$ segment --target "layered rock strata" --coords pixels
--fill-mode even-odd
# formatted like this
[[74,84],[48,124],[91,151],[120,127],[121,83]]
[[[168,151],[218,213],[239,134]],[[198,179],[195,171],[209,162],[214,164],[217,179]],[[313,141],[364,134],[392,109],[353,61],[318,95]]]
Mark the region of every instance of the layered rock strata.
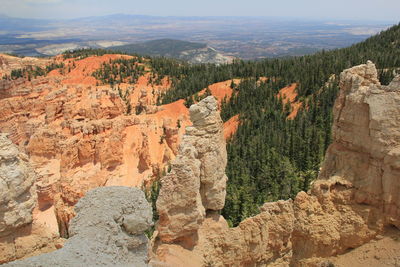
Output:
[[77,216],[72,219],[70,227],[70,237],[62,249],[49,253],[23,260],[13,262],[3,265],[4,266],[98,266],[147,266],[147,248],[148,240],[144,233],[152,224],[152,213],[150,205],[145,198],[144,193],[137,188],[119,187],[103,187],[89,191],[78,203],[75,207]]
[[[171,182],[163,179],[163,184],[172,193],[167,197],[163,194],[158,202],[158,210],[165,216],[160,219],[158,230],[158,239],[154,240],[155,263],[159,266],[184,266],[189,260],[192,266],[317,266],[321,258],[339,254],[368,242],[384,231],[386,227],[399,227],[400,214],[399,210],[400,174],[400,77],[395,78],[389,86],[381,86],[377,78],[377,71],[374,63],[368,63],[344,71],[341,75],[340,92],[334,107],[333,143],[329,148],[318,179],[312,185],[309,193],[300,192],[295,199],[264,204],[259,215],[247,219],[234,228],[229,228],[223,217],[214,213],[204,214],[201,198],[201,189],[198,169],[201,164],[196,153],[196,146],[180,150],[179,162],[182,166],[192,166],[184,172],[179,171],[179,165],[174,165],[170,174]],[[185,248],[179,238],[183,236],[188,237],[187,233],[191,234],[192,248]],[[184,229],[190,225],[190,231],[180,231],[172,229]],[[184,206],[183,202],[194,200],[189,206]],[[167,223],[171,222],[176,228],[166,227]],[[206,164],[219,164],[216,160]]]

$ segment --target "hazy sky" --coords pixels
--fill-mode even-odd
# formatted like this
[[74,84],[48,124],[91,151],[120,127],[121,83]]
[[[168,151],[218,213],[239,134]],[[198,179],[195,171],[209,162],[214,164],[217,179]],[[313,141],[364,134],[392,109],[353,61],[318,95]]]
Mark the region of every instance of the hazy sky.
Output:
[[318,19],[343,19],[400,22],[400,0],[277,0],[181,0],[0,0],[0,13],[11,16],[33,18],[70,18],[105,15],[118,13],[169,16],[264,16],[287,17]]

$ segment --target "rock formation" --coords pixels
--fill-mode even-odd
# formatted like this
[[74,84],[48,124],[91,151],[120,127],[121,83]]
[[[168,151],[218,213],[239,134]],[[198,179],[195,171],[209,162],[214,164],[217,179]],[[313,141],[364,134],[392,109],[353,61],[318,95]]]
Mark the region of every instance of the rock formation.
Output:
[[[36,183],[38,202],[33,213],[32,230],[18,231],[18,238],[0,239],[0,248],[7,247],[7,253],[0,253],[0,262],[12,260],[32,255],[33,251],[46,246],[55,233],[67,238],[69,222],[74,215],[73,207],[86,192],[95,187],[116,185],[140,187],[149,183],[163,172],[168,162],[174,158],[185,127],[190,123],[187,109],[182,100],[160,107],[153,106],[152,112],[136,115],[134,111],[140,100],[148,106],[154,105],[158,93],[169,88],[167,80],[162,80],[160,85],[149,84],[149,74],[139,77],[137,84],[120,84],[119,88],[123,93],[130,92],[129,98],[134,114],[127,114],[127,105],[125,100],[121,98],[118,88],[107,86],[96,86],[96,80],[91,74],[105,62],[122,57],[118,55],[106,55],[99,57],[90,57],[82,59],[64,59],[60,57],[53,59],[57,63],[63,63],[66,67],[54,70],[47,75],[28,81],[23,78],[10,81],[0,79],[0,132],[8,134],[10,140],[29,156],[31,164],[37,175]],[[19,249],[29,242],[32,252],[28,247]]]
[[[319,259],[342,253],[370,241],[390,226],[400,227],[400,162],[400,77],[395,78],[389,86],[381,86],[377,78],[376,68],[371,62],[345,71],[341,74],[341,89],[334,108],[333,143],[328,150],[318,180],[313,183],[308,193],[300,192],[295,199],[263,204],[258,215],[242,222],[238,227],[230,228],[219,212],[224,207],[226,178],[224,171],[226,164],[226,151],[218,105],[225,96],[229,97],[233,94],[228,81],[211,86],[209,91],[219,99],[208,97],[187,110],[183,100],[159,107],[153,106],[158,93],[170,87],[168,77],[159,85],[149,84],[149,73],[140,77],[135,85],[119,84],[126,99],[122,98],[118,89],[99,85],[91,73],[104,63],[120,55],[105,55],[100,57],[64,60],[60,57],[53,59],[65,63],[65,68],[52,71],[49,75],[28,81],[22,78],[14,81],[0,80],[0,128],[2,133],[8,133],[12,144],[4,135],[0,136],[0,263],[51,251],[62,246],[58,235],[71,236],[64,248],[50,255],[31,259],[24,263],[34,265],[42,261],[52,265],[68,256],[73,259],[62,265],[76,265],[76,261],[85,258],[97,264],[132,264],[137,258],[132,250],[144,256],[143,238],[136,236],[137,220],[118,208],[99,213],[99,220],[92,219],[100,204],[114,208],[121,204],[132,214],[133,204],[125,201],[141,198],[129,197],[120,199],[112,189],[99,189],[88,194],[77,207],[78,215],[68,228],[69,221],[75,216],[74,207],[78,200],[94,187],[115,185],[141,186],[162,173],[170,160],[175,158],[168,173],[163,179],[157,206],[160,217],[153,241],[152,262],[154,266],[307,266],[318,263]],[[139,114],[128,114],[127,101],[134,107],[141,106]],[[113,205],[100,198],[101,191],[117,201]],[[28,159],[13,143],[28,155],[36,176],[36,184],[33,171],[29,170]],[[182,138],[185,126],[192,125],[188,118],[189,113],[193,124]],[[92,235],[93,231],[107,231],[99,236]],[[94,257],[96,249],[106,258]],[[108,221],[114,215],[119,218]],[[109,238],[107,243],[102,236]]]
[[224,206],[226,190],[226,181],[225,168],[227,161],[226,151],[222,128],[222,121],[219,115],[217,102],[214,97],[209,96],[197,104],[190,106],[190,116],[193,126],[187,127],[179,149],[178,157],[172,162],[171,170],[162,180],[162,186],[157,203],[158,211],[160,218],[158,224],[158,236],[163,242],[184,241],[190,243],[191,235],[195,234],[208,212],[221,210]]
[[10,75],[12,70],[20,69],[32,66],[45,67],[49,62],[50,64],[51,60],[43,58],[25,57],[17,57],[5,54],[0,54],[0,79],[5,75]]
[[[7,253],[0,253],[0,262],[11,260],[54,249],[54,236],[68,237],[68,224],[75,214],[73,207],[88,190],[101,186],[134,186],[139,187],[148,185],[165,171],[169,162],[175,158],[186,126],[190,125],[189,111],[181,100],[162,106],[155,106],[159,94],[170,88],[172,82],[166,77],[158,84],[152,84],[153,74],[148,72],[138,78],[136,84],[119,83],[114,89],[108,85],[103,85],[91,74],[105,63],[121,58],[130,58],[130,56],[113,54],[109,55],[65,59],[61,56],[46,60],[23,59],[0,55],[0,73],[10,74],[11,70],[33,65],[43,67],[51,62],[65,67],[54,69],[46,75],[31,79],[21,78],[14,80],[0,79],[0,132],[8,134],[10,140],[29,156],[32,167],[37,174],[36,185],[38,202],[32,214],[33,223],[23,231],[18,231],[18,237],[10,237],[6,240],[0,238],[0,247],[7,246]],[[231,81],[226,81],[209,86],[211,93],[217,97],[219,102],[232,96]],[[131,115],[128,111],[128,102],[131,106]],[[204,88],[199,94],[207,92]],[[241,80],[234,80],[237,85]]]
[[377,78],[377,71],[373,63],[369,62],[367,64],[355,67],[346,71],[341,74],[341,90],[334,108],[333,143],[328,150],[319,179],[327,179],[333,176],[343,177],[353,185],[357,190],[354,197],[356,203],[369,205],[383,210],[385,224],[391,224],[400,227],[400,138],[400,77],[395,78],[388,86],[381,86]]
[[[395,78],[389,86],[381,86],[377,78],[377,71],[373,63],[368,63],[344,71],[341,75],[341,89],[334,108],[333,143],[329,148],[318,179],[312,185],[309,193],[300,192],[295,199],[264,204],[259,215],[247,219],[234,228],[229,228],[223,217],[213,212],[206,214],[201,196],[207,195],[199,180],[199,170],[202,164],[197,153],[198,147],[208,141],[188,146],[182,144],[180,153],[170,173],[162,183],[162,193],[157,204],[160,215],[157,237],[154,241],[154,266],[184,266],[188,262],[193,266],[317,266],[321,258],[339,254],[366,243],[384,231],[385,227],[400,227],[400,184],[398,179],[400,175],[400,77]],[[201,104],[191,109],[191,117],[195,122],[200,114],[207,114],[199,108],[205,104]],[[208,131],[195,131],[189,127],[187,140],[197,138]],[[190,233],[192,237],[192,245],[189,250],[182,241],[182,237],[188,238]],[[211,199],[217,207],[223,201],[219,198]],[[213,165],[221,163],[215,160],[202,162]],[[213,147],[222,150],[221,154],[225,153],[223,147]],[[224,168],[224,163],[218,168]]]
[[7,138],[5,134],[0,134],[0,237],[5,236],[18,229],[32,222],[32,211],[36,203],[36,195],[34,183],[35,181],[35,176],[33,171],[29,165],[27,156],[24,154],[19,152],[18,148]]
[[81,199],[75,207],[77,216],[72,219],[70,227],[70,237],[62,249],[54,252],[6,264],[3,266],[100,266],[147,266],[147,248],[148,240],[144,233],[152,224],[152,213],[150,205],[145,198],[144,193],[138,189],[125,187],[102,187],[90,191]]
[[11,142],[4,134],[0,134],[0,263],[2,263],[20,258],[55,249],[60,243],[55,233],[58,229],[54,231],[46,227],[46,223],[51,223],[46,217],[47,213],[43,213],[44,216],[38,216],[37,207],[37,197],[35,184],[36,174],[30,166],[27,155],[19,151],[18,147]]

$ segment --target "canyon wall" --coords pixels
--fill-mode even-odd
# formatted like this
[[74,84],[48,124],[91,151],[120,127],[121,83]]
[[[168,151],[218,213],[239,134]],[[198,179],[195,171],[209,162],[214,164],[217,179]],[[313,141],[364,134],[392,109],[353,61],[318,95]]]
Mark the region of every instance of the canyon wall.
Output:
[[[157,227],[158,232],[153,241],[153,266],[201,266],[319,266],[323,258],[343,253],[368,242],[385,231],[385,227],[399,227],[400,214],[399,210],[400,174],[400,77],[395,78],[389,86],[381,86],[377,78],[377,71],[373,63],[368,63],[344,71],[341,75],[340,91],[334,107],[333,142],[328,149],[319,177],[312,185],[308,193],[300,192],[295,199],[264,204],[260,209],[260,214],[245,220],[234,228],[229,228],[224,218],[214,211],[206,212],[201,196],[205,194],[201,182],[199,169],[201,165],[197,151],[201,144],[186,147],[183,142],[177,159],[169,175],[171,179],[163,179],[157,208],[160,213],[160,220]],[[217,158],[206,163],[212,166],[225,167],[226,162]],[[221,176],[217,179],[212,181],[216,187],[225,179]],[[221,150],[215,154],[224,154],[225,147],[213,147]],[[193,131],[205,137],[207,131]],[[190,137],[193,129],[189,128],[186,134]],[[214,121],[219,116],[214,114],[210,116]],[[193,111],[206,104],[201,102]],[[214,205],[221,203],[221,199],[217,198]],[[172,219],[172,226],[166,225]],[[181,172],[181,168],[186,168],[186,172]]]
[[[80,198],[94,187],[121,185],[133,187],[146,184],[165,171],[157,206],[160,217],[152,242],[151,259],[152,266],[307,266],[319,264],[322,258],[342,253],[370,241],[390,226],[400,227],[400,100],[400,77],[395,78],[389,86],[380,86],[375,66],[371,62],[344,71],[341,75],[341,89],[334,107],[333,144],[329,147],[318,179],[312,184],[309,193],[301,192],[294,199],[263,204],[258,215],[243,221],[239,226],[231,228],[219,213],[224,206],[226,190],[226,152],[222,122],[218,110],[218,101],[209,96],[187,110],[183,100],[159,107],[154,106],[157,93],[167,89],[168,81],[164,80],[161,85],[150,85],[148,75],[141,76],[136,85],[120,84],[119,89],[98,85],[91,73],[103,63],[119,57],[117,54],[76,60],[70,59],[64,62],[71,72],[61,74],[59,70],[54,70],[47,76],[29,82],[18,80],[4,86],[0,96],[0,130],[9,136],[0,135],[0,192],[8,192],[0,196],[0,263],[55,250],[63,245],[59,235],[71,237],[63,249],[55,253],[50,265],[72,253],[79,254],[76,248],[86,246],[90,248],[79,260],[86,258],[93,260],[95,248],[90,244],[97,244],[102,254],[107,254],[103,240],[93,239],[90,234],[98,230],[84,223],[87,219],[91,222],[106,223],[104,230],[116,234],[108,244],[113,247],[109,264],[125,262],[113,253],[120,250],[129,263],[134,262],[130,251],[143,248],[130,221],[135,221],[132,216],[115,215],[125,221],[93,220],[91,216],[75,217],[77,227],[67,225],[75,215],[74,207]],[[81,200],[91,206],[114,207],[100,198],[100,193],[119,199],[111,189],[100,189],[94,193],[87,193],[96,200]],[[134,108],[139,105],[144,108],[136,114],[128,114],[127,103],[118,91],[129,92],[129,102]],[[227,81],[210,88],[213,94],[220,92],[223,83],[229,86]],[[44,256],[30,260],[29,264],[50,260]],[[80,238],[80,226],[87,230],[89,237]],[[91,208],[81,208],[79,203],[75,210],[90,213]],[[122,201],[130,211],[133,204]],[[168,169],[166,164],[178,155]],[[112,215],[114,211],[106,211],[104,216]]]

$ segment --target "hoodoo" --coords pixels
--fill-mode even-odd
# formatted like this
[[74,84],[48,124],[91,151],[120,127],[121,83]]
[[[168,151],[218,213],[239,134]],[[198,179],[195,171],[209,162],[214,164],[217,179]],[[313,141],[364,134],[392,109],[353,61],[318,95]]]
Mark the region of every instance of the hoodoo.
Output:
[[[106,54],[102,56],[79,57],[66,59],[62,55],[45,61],[39,60],[31,62],[34,69],[47,66],[49,70],[54,67],[49,73],[29,79],[22,77],[6,79],[0,74],[0,133],[8,133],[8,138],[25,154],[32,168],[31,176],[35,175],[35,186],[31,187],[36,198],[33,212],[24,212],[32,218],[32,223],[26,224],[24,228],[18,227],[21,220],[16,225],[19,229],[6,237],[0,232],[0,263],[55,250],[54,240],[58,241],[68,237],[69,221],[75,216],[74,205],[91,189],[102,186],[118,186],[141,187],[149,184],[159,176],[169,161],[175,157],[185,127],[189,121],[189,113],[182,100],[164,106],[155,106],[157,95],[170,87],[167,77],[156,84],[152,82],[150,73],[146,73],[130,84],[122,83],[117,87],[104,85],[93,76],[93,72],[114,60],[132,59],[132,57]],[[23,60],[6,55],[7,63],[0,72],[9,75],[13,71],[28,71],[22,69],[25,65],[11,64],[11,57],[16,62]],[[20,207],[6,204],[16,210]],[[16,185],[20,181],[11,178]],[[10,199],[19,199],[9,194]],[[0,194],[7,194],[6,188]],[[17,201],[21,206],[28,207]]]
[[218,103],[214,97],[209,96],[197,104],[190,106],[190,116],[193,126],[187,127],[179,149],[178,157],[173,161],[171,170],[162,180],[162,186],[157,203],[157,207],[160,217],[157,228],[158,230],[158,237],[164,242],[178,242],[183,241],[191,243],[196,239],[192,235],[197,233],[198,229],[208,213],[221,210],[224,206],[226,191],[226,184],[227,178],[225,174],[225,169],[227,161],[226,147],[223,135],[223,124],[218,111]]

